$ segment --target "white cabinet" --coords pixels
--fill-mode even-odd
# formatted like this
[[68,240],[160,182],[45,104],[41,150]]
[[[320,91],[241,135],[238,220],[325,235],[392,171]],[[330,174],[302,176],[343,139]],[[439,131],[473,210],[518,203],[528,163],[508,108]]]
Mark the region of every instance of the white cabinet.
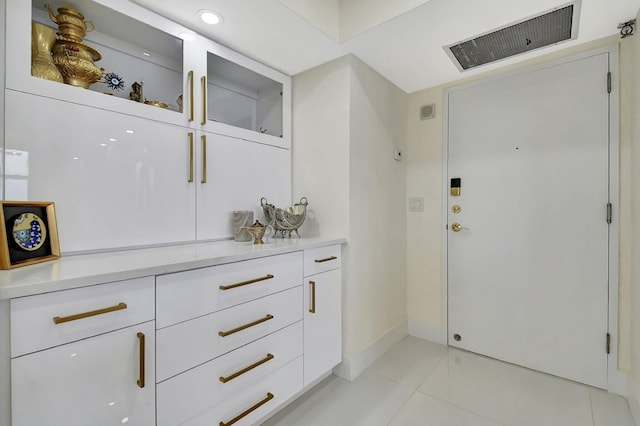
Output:
[[7,105],[5,127],[6,142],[5,157],[5,198],[15,200],[44,200],[55,201],[61,248],[62,252],[191,241],[195,239],[195,213],[196,187],[194,182],[189,182],[190,170],[190,150],[187,132],[184,128],[159,122],[14,91],[6,90]]
[[[8,1],[6,25],[7,38],[6,103],[4,199],[54,201],[56,205],[62,253],[232,238],[231,219],[233,210],[252,210],[259,218],[261,196],[284,207],[291,204],[291,78],[207,39],[128,0],[78,0],[72,3],[96,28],[86,33],[83,43],[98,50],[103,58],[95,64],[125,79],[123,91],[98,81],[86,89],[31,76],[31,22],[39,22],[58,30],[43,7],[47,0]],[[164,109],[129,100],[133,82],[144,82],[142,98],[165,103]],[[184,32],[192,35],[187,41],[180,38]]]
[[12,351],[11,368],[12,426],[63,425],[73,426],[127,424],[145,426],[155,425],[155,323],[153,319],[154,282],[152,278],[138,279],[26,297],[11,300],[11,331]]
[[203,38],[197,38],[193,43],[197,45],[192,54],[191,59],[197,58],[194,64],[199,92],[196,96],[197,102],[195,121],[201,125],[203,130],[214,133],[224,134],[238,138],[289,149],[291,145],[291,78],[285,75],[223,46]]
[[13,359],[12,363],[12,426],[55,426],[62,425],[73,426],[126,424],[140,426],[155,425],[154,332],[154,323],[153,321]]
[[305,267],[304,296],[304,385],[308,386],[328,372],[342,361],[342,314],[341,264],[340,245],[304,251]]
[[188,424],[193,425],[227,424],[250,425],[280,406],[303,388],[303,333],[302,290],[303,258],[302,251],[176,273],[157,277],[157,343],[158,425]]
[[[206,144],[206,158],[199,166],[203,167],[206,163],[206,182],[203,182],[202,174],[196,184],[198,189],[197,240],[217,239],[233,235],[231,226],[230,209],[220,209],[221,202],[228,206],[233,206],[233,210],[253,210],[256,219],[262,216],[262,211],[259,207],[261,198],[266,197],[270,202],[280,206],[290,206],[291,182],[291,150],[275,147],[218,134],[202,133],[199,141],[200,149]],[[202,140],[202,136],[206,137],[206,142]]]

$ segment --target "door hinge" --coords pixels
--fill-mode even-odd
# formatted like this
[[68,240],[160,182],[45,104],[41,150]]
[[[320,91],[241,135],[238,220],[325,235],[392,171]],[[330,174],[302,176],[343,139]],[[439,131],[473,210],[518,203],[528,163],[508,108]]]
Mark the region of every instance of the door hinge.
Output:
[[609,354],[610,352],[611,341],[611,337],[610,333],[607,333],[606,336],[606,353]]
[[607,75],[607,89],[608,93],[611,93],[612,91],[612,76],[611,72],[608,72]]
[[606,220],[608,224],[611,224],[612,222],[612,205],[611,203],[607,203],[607,207]]

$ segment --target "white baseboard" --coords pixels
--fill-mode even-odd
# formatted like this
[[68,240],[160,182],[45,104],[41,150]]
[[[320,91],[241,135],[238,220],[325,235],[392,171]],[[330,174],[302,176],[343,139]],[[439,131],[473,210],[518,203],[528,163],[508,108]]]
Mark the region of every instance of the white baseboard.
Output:
[[407,322],[403,322],[389,331],[372,343],[362,351],[348,358],[343,356],[343,362],[333,369],[333,373],[347,380],[352,381],[368,367],[378,358],[408,335],[408,327]]
[[628,379],[628,385],[626,395],[627,399],[633,419],[636,424],[640,424],[640,395],[638,392],[639,389],[632,379]]
[[618,370],[609,373],[608,386],[608,392],[616,394],[622,396],[626,397],[628,393],[629,387],[629,377],[628,373]]
[[433,342],[445,345],[447,344],[447,332],[440,327],[434,327],[422,322],[417,321],[413,320],[408,320],[408,334],[412,336],[427,340]]

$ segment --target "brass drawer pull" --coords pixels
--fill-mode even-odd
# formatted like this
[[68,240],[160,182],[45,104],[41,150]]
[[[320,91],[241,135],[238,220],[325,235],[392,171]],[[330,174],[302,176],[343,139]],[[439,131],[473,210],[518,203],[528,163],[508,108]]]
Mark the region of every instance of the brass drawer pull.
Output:
[[219,422],[219,426],[230,426],[234,424],[251,413],[259,408],[274,398],[273,394],[269,392],[265,398],[254,405],[242,413],[232,419],[226,423],[222,421]]
[[265,363],[275,358],[273,354],[268,353],[266,357],[257,362],[246,367],[227,377],[219,377],[219,379],[222,383],[226,383],[232,380]]
[[239,287],[259,282],[271,279],[275,278],[274,277],[274,275],[269,274],[263,277],[250,280],[230,285],[226,286],[219,286],[220,291],[221,290],[228,290]]
[[315,281],[309,281],[311,292],[311,306],[309,310],[310,313],[314,313],[316,312],[315,305]]
[[118,305],[106,308],[96,310],[88,312],[77,314],[65,317],[61,317],[57,316],[52,319],[55,324],[59,324],[86,318],[103,314],[126,309],[127,307],[126,303],[120,302]]
[[250,323],[228,331],[219,331],[219,336],[224,337],[244,330],[272,319],[275,318],[271,315],[269,314],[265,316],[265,317]]
[[190,104],[189,113],[189,117],[188,121],[190,122],[194,121],[194,72],[195,71],[191,70],[188,72],[189,90],[189,106]]
[[321,259],[315,259],[315,263],[321,263],[338,259],[336,256],[332,256],[327,258]]
[[139,340],[139,378],[137,381],[137,385],[141,388],[145,388],[145,335],[141,332],[137,332],[137,336]]

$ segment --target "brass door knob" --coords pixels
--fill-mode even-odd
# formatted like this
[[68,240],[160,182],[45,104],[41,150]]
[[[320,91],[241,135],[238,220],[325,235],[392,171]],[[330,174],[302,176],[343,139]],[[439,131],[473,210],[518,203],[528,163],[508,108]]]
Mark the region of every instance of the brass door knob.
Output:
[[469,228],[463,227],[461,224],[457,223],[453,223],[451,226],[451,230],[454,232],[459,232],[464,229],[465,230],[469,230]]

